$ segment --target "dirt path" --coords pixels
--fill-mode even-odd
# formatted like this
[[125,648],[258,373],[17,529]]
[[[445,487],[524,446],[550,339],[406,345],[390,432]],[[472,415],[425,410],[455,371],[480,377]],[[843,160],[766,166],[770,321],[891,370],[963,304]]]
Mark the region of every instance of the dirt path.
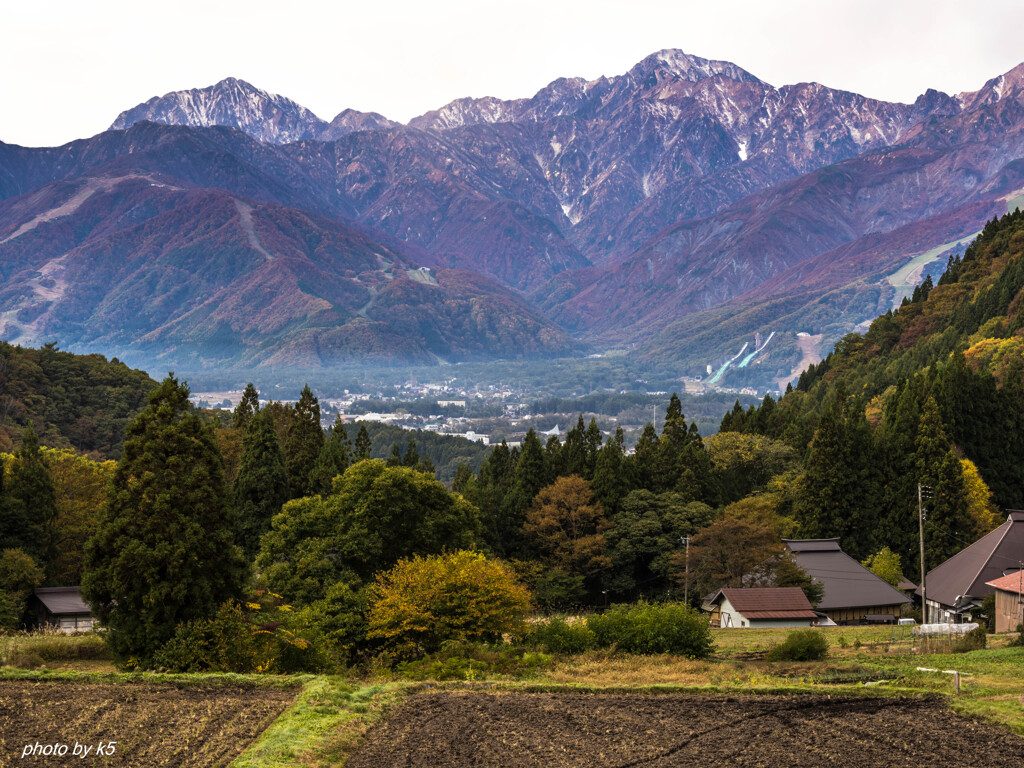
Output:
[[661,695],[439,693],[415,695],[369,733],[364,744],[348,763],[349,768],[381,768],[401,765],[411,768],[521,768],[588,767],[597,768],[658,768],[713,765],[808,768],[822,766],[878,766],[952,768],[974,765],[990,768],[1017,768],[1024,763],[1024,739],[997,728],[957,716],[936,700],[810,696],[770,696],[728,697]]

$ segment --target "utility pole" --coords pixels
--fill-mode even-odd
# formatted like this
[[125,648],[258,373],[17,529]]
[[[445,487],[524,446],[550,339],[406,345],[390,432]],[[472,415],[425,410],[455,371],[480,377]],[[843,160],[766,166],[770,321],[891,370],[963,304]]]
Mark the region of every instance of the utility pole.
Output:
[[924,514],[923,509],[923,486],[918,482],[919,531],[920,563],[921,593],[922,599],[922,624],[927,623],[927,608],[926,595],[925,572],[925,555],[923,531]]
[[684,603],[688,606],[688,582],[689,578],[688,575],[689,571],[688,564],[689,560],[688,551],[690,540],[690,536],[685,536],[680,539],[685,547],[685,564],[684,587]]
[[1024,561],[1019,561],[1020,570],[1018,572],[1019,577],[1018,596],[1018,624],[1020,625],[1024,624],[1024,588],[1024,565]]

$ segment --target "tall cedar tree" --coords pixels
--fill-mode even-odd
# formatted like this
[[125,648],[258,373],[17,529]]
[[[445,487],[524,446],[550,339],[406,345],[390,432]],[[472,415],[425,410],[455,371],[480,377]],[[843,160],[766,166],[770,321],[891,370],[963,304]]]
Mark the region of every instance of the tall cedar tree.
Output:
[[233,502],[236,518],[236,542],[242,549],[247,560],[251,562],[257,553],[261,536],[269,530],[272,517],[280,511],[288,496],[289,492],[283,457],[270,415],[265,412],[257,412],[249,422],[243,441],[243,450],[240,467],[232,489]]
[[636,488],[653,490],[662,484],[658,482],[659,466],[659,447],[658,436],[652,423],[648,422],[645,426],[637,443],[634,453],[631,458],[631,474],[635,478]]
[[354,443],[355,451],[355,459],[359,461],[371,459],[372,442],[369,436],[368,432],[364,423],[361,423]]
[[520,455],[512,474],[511,491],[505,496],[503,513],[504,527],[503,536],[508,537],[506,547],[509,554],[525,555],[525,543],[520,534],[528,510],[538,492],[547,484],[547,475],[545,463],[544,451],[539,438],[534,430],[530,429],[524,439]]
[[291,499],[315,494],[316,490],[311,486],[310,477],[324,443],[324,435],[320,422],[321,416],[318,400],[306,384],[294,409],[292,422],[289,426],[285,448],[286,464]]
[[618,510],[621,500],[629,492],[629,483],[625,471],[624,434],[620,426],[614,436],[607,441],[597,454],[593,479],[590,485],[609,517],[614,516]]
[[29,523],[26,517],[26,510],[20,505],[12,504],[9,495],[6,478],[7,473],[5,461],[0,456],[0,541],[4,548],[23,549],[29,544]]
[[398,443],[394,442],[392,446],[391,454],[386,461],[387,466],[394,467],[402,466],[402,456],[400,447]]
[[249,423],[255,415],[260,410],[259,403],[259,394],[252,382],[249,382],[244,390],[242,398],[233,413],[232,426],[237,429],[243,429],[247,428]]
[[343,425],[339,413],[331,430],[329,438],[325,441],[311,475],[310,484],[314,493],[322,495],[330,493],[334,478],[343,473],[351,463],[352,447]]
[[811,537],[839,537],[844,551],[857,558],[867,557],[873,550],[872,521],[877,511],[879,489],[874,464],[875,460],[872,434],[861,407],[849,405],[844,392],[840,387],[822,417],[808,456],[805,480],[805,491],[796,510],[804,535]]
[[561,471],[564,476],[575,475],[589,479],[589,466],[588,443],[586,429],[583,418],[581,414],[575,427],[568,431],[562,451],[562,463]]
[[969,512],[969,501],[963,477],[962,465],[953,450],[949,449],[939,463],[932,497],[928,504],[928,515],[925,524],[925,554],[927,567],[934,567],[948,559],[972,542],[975,534],[975,526]]
[[[43,566],[47,583],[51,583],[54,579],[59,553],[59,536],[56,523],[58,514],[56,496],[52,479],[43,459],[34,430],[29,426],[23,432],[21,444],[14,458],[8,483],[8,503],[17,510],[17,514],[26,524],[22,538],[21,548]],[[5,546],[16,546],[5,542]]]
[[420,458],[416,448],[415,438],[410,437],[407,446],[406,451],[402,459],[402,465],[407,467],[414,468],[420,463]]
[[919,480],[915,458],[915,442],[921,418],[919,400],[914,383],[900,378],[889,406],[886,410],[880,432],[880,453],[884,485],[878,529],[878,544],[887,545],[909,564],[917,564],[919,560],[917,540],[917,484]]
[[212,433],[189,403],[189,388],[170,376],[150,395],[149,404],[128,428],[124,447],[97,530],[87,547],[82,591],[93,612],[109,630],[105,637],[117,661],[123,665],[152,666],[155,652],[172,637],[180,623],[213,617],[221,603],[239,597],[247,571],[240,551],[234,544],[234,522],[226,497],[221,459]]
[[508,510],[504,502],[509,495],[514,477],[515,457],[508,447],[507,443],[504,439],[500,444],[494,447],[481,466],[478,478],[476,498],[473,500],[480,512],[484,528],[484,535],[487,545],[495,552],[504,555],[508,555],[515,550],[518,539],[518,530],[514,521],[508,518]]

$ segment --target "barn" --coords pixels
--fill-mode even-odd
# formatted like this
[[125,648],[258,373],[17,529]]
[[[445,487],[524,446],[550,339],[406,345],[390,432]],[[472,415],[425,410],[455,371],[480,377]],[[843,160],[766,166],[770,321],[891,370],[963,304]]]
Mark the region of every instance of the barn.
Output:
[[716,627],[747,627],[751,628],[786,627],[809,627],[818,617],[801,588],[788,588],[723,588],[708,596],[703,602],[703,609],[711,614],[711,626]]

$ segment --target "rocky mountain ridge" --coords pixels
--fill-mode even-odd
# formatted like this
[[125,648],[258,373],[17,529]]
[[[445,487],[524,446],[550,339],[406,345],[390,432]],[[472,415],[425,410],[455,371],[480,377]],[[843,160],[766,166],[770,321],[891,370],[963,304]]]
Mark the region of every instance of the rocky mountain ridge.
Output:
[[[472,290],[470,272],[505,286],[504,307],[552,318],[579,338],[613,346],[647,343],[645,354],[685,346],[689,327],[703,327],[722,307],[735,334],[767,331],[784,295],[786,317],[800,317],[800,302],[820,303],[855,277],[880,307],[893,296],[887,269],[977,230],[979,220],[1002,211],[1024,187],[1024,65],[985,83],[979,90],[951,96],[931,89],[910,105],[884,102],[810,83],[774,87],[735,65],[668,50],[654,53],[623,74],[591,80],[560,78],[526,99],[459,99],[401,125],[374,114],[344,110],[330,124],[291,101],[236,80],[154,99],[121,115],[112,131],[59,148],[36,150],[0,145],[0,194],[15,229],[48,212],[37,190],[65,180],[148,174],[184,191],[213,188],[255,207],[278,205],[332,222],[407,257],[410,269],[455,270],[461,287]],[[809,315],[808,333],[837,334],[863,320],[867,299]],[[220,321],[237,331],[245,322],[234,316]],[[214,323],[214,314],[198,313],[194,323]],[[571,347],[551,335],[551,350]],[[522,354],[519,348],[485,354]]]

